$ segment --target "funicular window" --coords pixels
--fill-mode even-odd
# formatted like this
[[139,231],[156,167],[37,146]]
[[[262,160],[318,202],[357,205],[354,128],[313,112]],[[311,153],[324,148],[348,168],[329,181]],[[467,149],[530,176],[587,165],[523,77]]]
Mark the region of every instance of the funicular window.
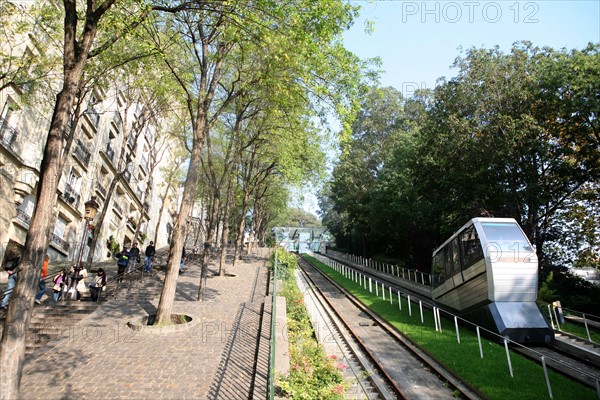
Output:
[[439,285],[460,271],[461,265],[460,249],[458,239],[456,238],[449,242],[434,255],[432,262],[433,272],[436,278],[434,284]]
[[461,233],[460,237],[460,241],[463,263],[462,270],[466,269],[470,267],[480,260],[484,258],[483,252],[479,238],[476,230],[474,226],[471,226]]
[[486,244],[489,250],[490,256],[493,260],[512,260],[516,261],[528,257],[534,251],[530,243],[516,223],[483,223],[482,226],[487,240]]
[[461,270],[461,266],[460,253],[459,248],[458,237],[451,241],[448,245],[446,249],[447,255],[446,272],[448,277],[452,276]]
[[432,269],[434,276],[434,286],[437,286],[444,282],[446,278],[445,274],[444,257],[445,257],[444,252],[445,249],[441,249],[434,255],[432,265]]

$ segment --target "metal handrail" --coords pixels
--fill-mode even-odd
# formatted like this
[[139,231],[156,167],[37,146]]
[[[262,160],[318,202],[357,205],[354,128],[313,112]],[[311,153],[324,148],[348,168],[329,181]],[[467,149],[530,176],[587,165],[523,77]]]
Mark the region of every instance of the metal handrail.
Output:
[[274,264],[273,279],[273,293],[272,298],[271,321],[271,335],[270,346],[269,369],[269,392],[268,394],[269,400],[274,400],[275,376],[275,355],[276,341],[275,337],[276,321],[276,308],[277,286],[278,267],[277,248],[275,248]]

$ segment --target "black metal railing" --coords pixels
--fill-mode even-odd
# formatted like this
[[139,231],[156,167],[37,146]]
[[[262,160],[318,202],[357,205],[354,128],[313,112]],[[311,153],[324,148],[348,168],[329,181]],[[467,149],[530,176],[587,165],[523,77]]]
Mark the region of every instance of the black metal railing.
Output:
[[74,152],[74,153],[84,164],[88,164],[91,158],[91,153],[79,139],[78,138],[77,143]]
[[4,146],[8,148],[13,146],[18,134],[18,131],[8,123],[8,121],[0,117],[0,141]]
[[113,204],[113,208],[120,214],[123,215],[123,211],[120,205],[115,201]]
[[94,127],[98,128],[100,118],[100,114],[95,110],[92,108],[88,108],[84,113],[88,118]]
[[109,160],[113,163],[114,163],[115,154],[115,150],[112,147],[110,143],[108,143],[106,147],[105,154]]
[[17,213],[16,218],[24,224],[28,226],[30,225],[31,220],[31,216],[24,211],[19,209],[17,209]]
[[51,243],[53,243],[66,252],[68,252],[70,247],[70,244],[62,238],[57,235],[53,233],[52,236]]
[[104,199],[107,195],[107,191],[105,188],[101,183],[97,183],[96,186],[96,191],[98,191]]
[[130,135],[128,139],[127,144],[130,148],[135,149],[136,145],[136,139],[134,135]]
[[65,186],[65,190],[62,195],[63,199],[74,207],[77,208],[79,204],[80,199],[80,195],[71,185],[67,183]]

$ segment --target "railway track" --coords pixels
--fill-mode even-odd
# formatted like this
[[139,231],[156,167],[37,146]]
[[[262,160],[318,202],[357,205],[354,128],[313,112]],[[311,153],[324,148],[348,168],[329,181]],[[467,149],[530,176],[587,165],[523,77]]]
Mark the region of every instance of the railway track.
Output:
[[[516,345],[511,345],[511,349],[542,365],[542,356],[547,367],[574,380],[596,389],[600,399],[600,354],[595,346],[582,346],[578,344],[586,339],[572,337],[568,338],[564,333],[556,332],[557,338],[550,344],[543,346],[532,345],[528,346]],[[344,260],[334,257],[336,262],[343,263],[349,267],[355,269],[365,276],[378,280],[394,290],[401,290],[409,293],[412,287],[406,287],[399,285],[400,277],[380,271],[374,271],[370,273],[369,269],[361,265],[357,266]],[[413,297],[422,298],[431,304],[431,299],[424,296],[421,290],[413,291]]]
[[338,347],[346,374],[352,374],[352,380],[357,383],[349,392],[356,391],[358,398],[413,399],[452,398],[477,399],[482,398],[477,392],[467,386],[406,339],[386,322],[349,296],[345,290],[325,276],[304,259],[298,259],[303,274],[300,279],[307,295],[311,300],[306,303],[312,315],[321,315],[320,321],[317,325],[326,325],[326,330],[317,329],[324,338],[326,349],[336,354],[333,349]]

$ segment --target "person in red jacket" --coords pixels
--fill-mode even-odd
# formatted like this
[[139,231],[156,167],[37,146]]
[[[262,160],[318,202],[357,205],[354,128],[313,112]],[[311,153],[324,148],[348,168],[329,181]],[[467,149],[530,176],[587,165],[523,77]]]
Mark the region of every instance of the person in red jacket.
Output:
[[46,284],[45,279],[46,279],[48,275],[49,257],[47,254],[46,256],[42,266],[41,275],[39,279],[39,290],[35,298],[35,302],[38,304],[41,304],[41,299],[45,293],[46,291]]

